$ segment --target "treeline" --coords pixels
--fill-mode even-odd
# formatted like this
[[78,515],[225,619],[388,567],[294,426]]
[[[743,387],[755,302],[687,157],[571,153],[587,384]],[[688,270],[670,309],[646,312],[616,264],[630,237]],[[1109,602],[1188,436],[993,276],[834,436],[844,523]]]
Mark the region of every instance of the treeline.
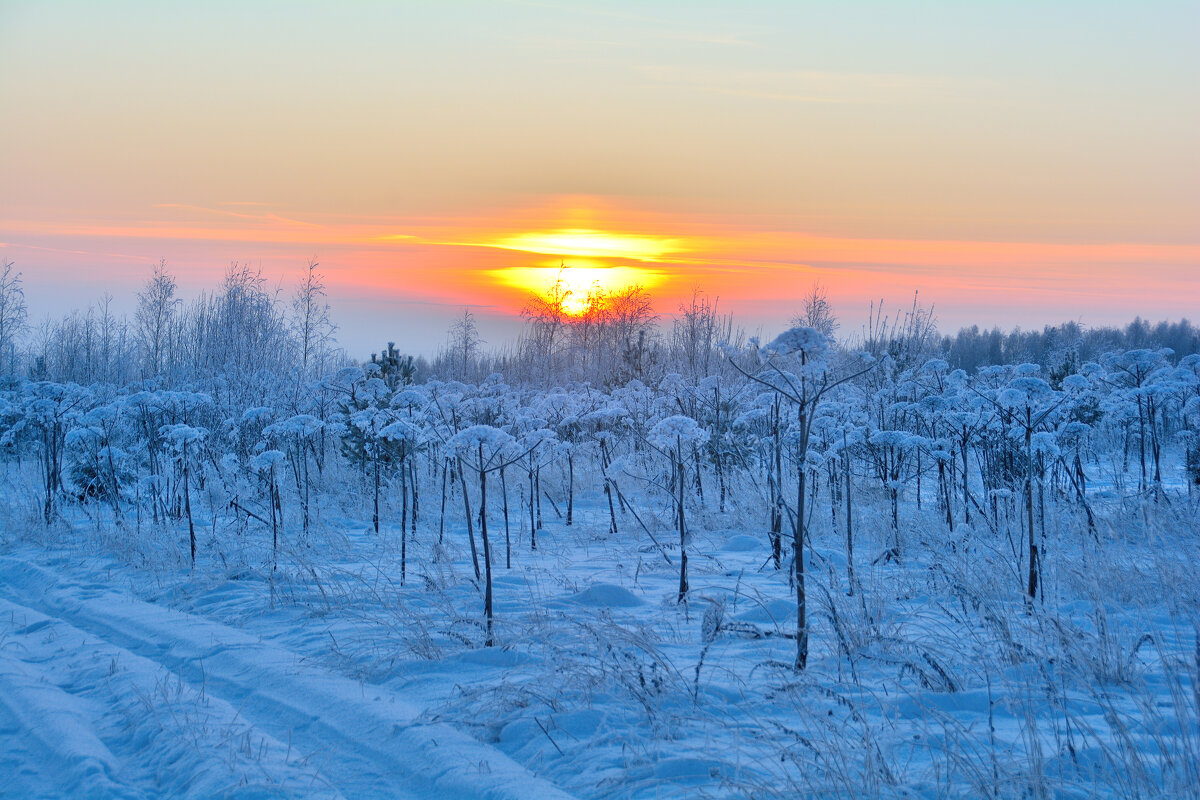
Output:
[[1053,326],[1047,325],[1041,331],[1014,329],[1006,333],[997,327],[982,331],[976,326],[962,328],[953,336],[946,336],[941,339],[941,351],[951,366],[973,372],[982,366],[1029,362],[1036,363],[1053,372],[1066,374],[1079,364],[1096,359],[1105,352],[1118,350],[1170,348],[1178,358],[1200,352],[1200,330],[1186,319],[1175,322],[1163,321],[1153,324],[1139,317],[1124,327],[1085,327],[1075,321]]
[[[110,294],[85,309],[31,325],[18,273],[10,261],[0,264],[0,374],[63,382],[116,384],[152,379],[164,387],[217,381],[243,387],[289,375],[312,378],[358,360],[338,346],[323,277],[313,261],[289,293],[247,265],[232,264],[218,287],[188,301],[179,296],[176,278],[161,261],[140,290],[133,319],[114,313]],[[748,338],[730,314],[718,312],[718,301],[697,290],[664,321],[645,288],[633,286],[607,291],[594,286],[581,300],[559,279],[543,294],[531,296],[522,313],[527,328],[515,341],[487,346],[469,310],[450,324],[444,344],[431,359],[407,351],[402,342],[365,357],[407,384],[437,378],[476,382],[498,372],[514,383],[550,386],[577,380],[610,387],[635,379],[653,382],[674,371],[693,379],[710,374],[721,343],[743,346]],[[836,340],[842,349],[888,355],[905,368],[931,356],[945,359],[951,367],[973,374],[982,367],[1021,363],[1039,364],[1055,384],[1108,351],[1169,348],[1175,361],[1200,350],[1200,329],[1187,320],[1151,323],[1139,317],[1124,327],[1086,327],[1074,321],[1035,330],[965,327],[953,335],[939,335],[932,310],[914,300],[910,308],[887,314],[882,303],[871,305],[866,325],[837,337],[839,325],[822,287],[816,285],[798,299],[794,323],[811,327]]]
[[303,379],[327,373],[346,362],[346,356],[337,346],[323,279],[315,262],[309,264],[291,294],[271,285],[260,270],[234,263],[227,271],[219,287],[187,302],[179,296],[177,281],[163,262],[154,266],[139,294],[133,318],[113,312],[113,298],[107,294],[91,307],[31,325],[19,275],[10,261],[0,265],[0,375],[21,376],[36,381],[121,385],[148,380],[165,387],[202,383],[207,387],[219,383],[235,389],[278,380],[282,375]]
[[[695,379],[711,373],[721,342],[745,343],[745,336],[735,326],[731,315],[718,313],[717,302],[698,291],[679,307],[669,325],[663,325],[647,290],[637,285],[613,291],[591,290],[581,308],[576,310],[570,293],[559,279],[542,295],[532,295],[522,313],[527,328],[515,341],[487,350],[472,315],[466,310],[449,328],[446,343],[431,362],[418,358],[410,364],[416,381],[434,377],[475,382],[497,372],[508,380],[527,385],[554,386],[574,381],[606,386],[621,385],[633,379],[654,381],[675,370]],[[371,359],[383,364],[389,353],[374,354]]]

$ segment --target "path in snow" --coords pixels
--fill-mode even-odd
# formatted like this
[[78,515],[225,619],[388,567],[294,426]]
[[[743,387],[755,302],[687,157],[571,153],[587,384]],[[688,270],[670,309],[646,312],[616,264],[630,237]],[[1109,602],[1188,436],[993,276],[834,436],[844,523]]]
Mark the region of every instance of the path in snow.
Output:
[[445,725],[421,722],[421,709],[385,688],[358,682],[303,662],[295,653],[220,623],[140,601],[101,584],[71,584],[44,568],[17,557],[0,557],[0,742],[0,773],[12,777],[0,793],[31,797],[70,794],[93,797],[141,797],[162,794],[252,797],[297,795],[502,800],[570,800],[564,792],[534,776],[499,751]]

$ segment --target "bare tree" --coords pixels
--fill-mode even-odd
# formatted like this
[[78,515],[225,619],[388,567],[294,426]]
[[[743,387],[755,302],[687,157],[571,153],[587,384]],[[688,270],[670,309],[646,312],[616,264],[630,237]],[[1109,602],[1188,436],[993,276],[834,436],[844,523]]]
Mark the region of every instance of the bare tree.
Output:
[[277,290],[270,289],[261,270],[234,262],[227,271],[220,291],[197,299],[184,313],[177,343],[181,349],[185,348],[193,369],[203,376],[224,373],[239,376],[239,390],[246,387],[250,376],[266,371],[285,369],[296,363],[296,349]]
[[106,383],[121,383],[135,376],[131,366],[135,354],[131,352],[128,319],[123,316],[118,318],[113,312],[112,305],[113,297],[106,292],[95,305],[96,321],[96,338],[95,351],[92,355],[91,372],[94,379]]
[[164,369],[164,356],[169,347],[172,319],[181,301],[175,295],[177,286],[175,278],[167,271],[165,260],[161,260],[153,269],[152,275],[139,295],[135,318],[138,340],[142,350],[142,371],[144,376],[158,376]]
[[729,338],[731,333],[731,321],[717,316],[718,299],[712,301],[698,290],[694,289],[690,301],[679,305],[679,316],[674,320],[672,328],[672,348],[687,366],[689,376],[694,382],[710,374],[718,343]]
[[654,314],[652,298],[641,285],[633,284],[607,294],[604,310],[607,333],[599,338],[600,353],[609,353],[620,358],[613,372],[623,381],[644,377],[648,352],[651,348],[656,336],[656,324],[658,317]]
[[314,259],[309,261],[303,278],[292,299],[293,323],[300,350],[300,362],[305,375],[320,369],[330,340],[336,327],[330,320],[330,307],[326,300],[326,289],[323,275],[316,271],[319,263]]
[[450,327],[448,331],[448,347],[451,363],[457,363],[459,375],[464,380],[468,378],[472,366],[484,341],[480,336],[474,317],[469,310],[464,309],[461,316]]
[[0,375],[15,372],[17,362],[16,355],[16,340],[25,330],[28,316],[26,303],[22,287],[21,272],[14,272],[14,264],[10,261],[4,261],[0,266]]
[[792,325],[812,328],[832,339],[840,326],[829,301],[826,289],[818,282],[814,282],[809,292],[802,299],[802,312],[792,319]]
[[544,365],[547,378],[555,373],[556,358],[565,336],[565,329],[569,320],[567,305],[572,293],[566,283],[561,268],[559,275],[544,295],[533,294],[520,314],[531,322],[531,334],[527,343],[532,359],[540,362]]

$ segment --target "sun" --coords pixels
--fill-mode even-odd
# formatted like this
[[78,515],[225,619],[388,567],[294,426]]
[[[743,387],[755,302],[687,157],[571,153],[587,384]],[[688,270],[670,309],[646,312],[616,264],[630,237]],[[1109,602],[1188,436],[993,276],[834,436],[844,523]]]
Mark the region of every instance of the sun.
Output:
[[682,239],[638,233],[606,231],[594,228],[565,227],[554,229],[509,234],[492,239],[486,246],[532,254],[555,256],[553,260],[542,260],[533,265],[512,266],[494,270],[492,274],[501,284],[541,296],[548,296],[557,284],[563,294],[562,309],[570,316],[582,316],[588,309],[592,298],[614,293],[634,285],[649,288],[661,282],[665,273],[652,265],[685,250]]
[[562,302],[563,311],[570,316],[581,316],[588,310],[590,298],[600,295],[610,294],[635,285],[650,288],[661,280],[662,274],[656,270],[637,267],[592,265],[576,266],[554,265],[544,265],[529,267],[512,267],[496,271],[497,278],[506,285],[542,296],[548,296],[559,281],[564,296]]

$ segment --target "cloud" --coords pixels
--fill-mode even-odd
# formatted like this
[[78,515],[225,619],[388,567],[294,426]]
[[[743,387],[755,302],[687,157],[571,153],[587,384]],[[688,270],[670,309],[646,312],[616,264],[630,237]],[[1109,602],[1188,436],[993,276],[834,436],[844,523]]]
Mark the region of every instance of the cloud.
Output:
[[756,43],[751,40],[733,35],[704,32],[663,33],[659,38],[663,39],[696,43],[735,46],[756,46]]
[[[193,205],[174,203],[156,203],[151,206],[157,208],[187,210],[248,220],[266,222],[276,222],[288,225],[319,228],[322,224],[281,216],[273,213],[261,214],[251,214]],[[248,206],[268,206],[268,203],[232,201],[218,204],[223,205]]]
[[783,70],[710,69],[660,64],[641,65],[638,70],[649,80],[663,86],[692,89],[720,94],[802,103],[857,104],[879,104],[943,98],[950,95],[975,96],[986,86],[986,82],[931,75],[896,73],[867,73]]

